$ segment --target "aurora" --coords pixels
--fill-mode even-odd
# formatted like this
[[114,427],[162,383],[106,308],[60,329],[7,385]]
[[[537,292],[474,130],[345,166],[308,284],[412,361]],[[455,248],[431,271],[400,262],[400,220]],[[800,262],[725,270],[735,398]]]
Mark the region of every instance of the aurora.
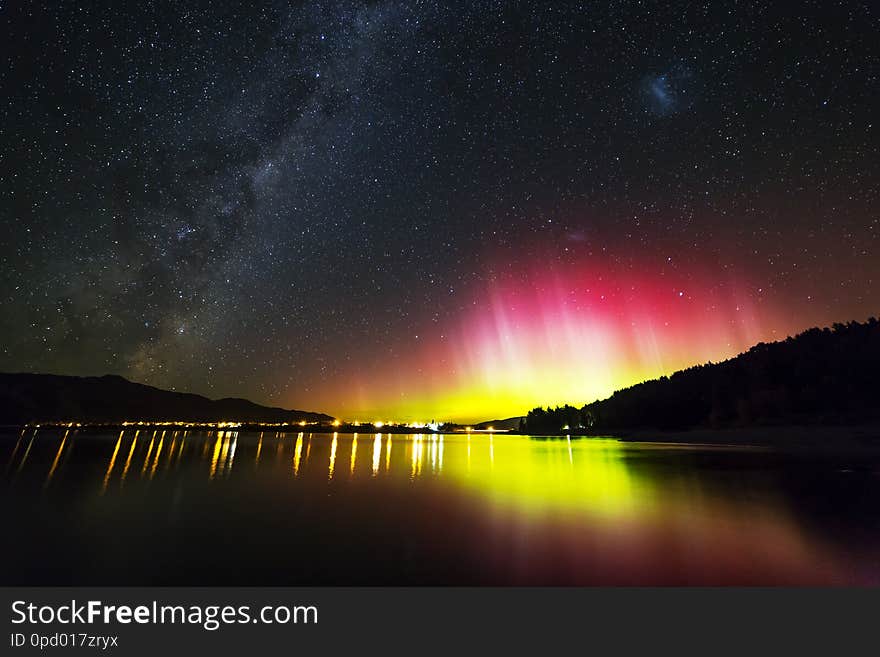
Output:
[[578,405],[610,395],[614,390],[695,364],[726,359],[761,341],[781,339],[802,327],[782,302],[768,295],[766,303],[753,298],[760,283],[733,277],[718,277],[709,266],[693,266],[686,274],[667,266],[633,271],[610,262],[590,262],[564,267],[541,265],[496,278],[487,289],[473,292],[467,312],[444,318],[433,332],[418,336],[403,349],[379,360],[368,357],[354,361],[350,372],[320,389],[311,403],[348,419],[408,421],[438,418],[469,422],[517,415],[534,406],[569,402]]

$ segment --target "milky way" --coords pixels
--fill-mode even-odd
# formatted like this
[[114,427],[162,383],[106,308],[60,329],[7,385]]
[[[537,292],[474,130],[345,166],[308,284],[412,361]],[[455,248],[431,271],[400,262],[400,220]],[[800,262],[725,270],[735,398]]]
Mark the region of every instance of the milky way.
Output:
[[587,402],[620,386],[699,361],[730,356],[755,341],[780,338],[809,326],[878,314],[880,262],[877,12],[868,4],[807,3],[795,14],[773,3],[643,4],[369,2],[242,5],[229,3],[126,6],[36,2],[0,8],[3,34],[0,221],[3,228],[0,370],[122,375],[153,385],[341,414],[425,419],[432,414],[468,419],[527,410],[534,403]]

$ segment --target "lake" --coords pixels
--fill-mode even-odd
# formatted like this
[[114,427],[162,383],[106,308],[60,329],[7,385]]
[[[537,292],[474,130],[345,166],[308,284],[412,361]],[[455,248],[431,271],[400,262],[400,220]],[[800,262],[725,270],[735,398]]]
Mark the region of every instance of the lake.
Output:
[[394,584],[607,585],[877,585],[880,581],[880,460],[876,452],[838,454],[758,448],[631,443],[599,438],[544,439],[498,434],[404,435],[130,429],[108,432],[44,429],[0,432],[1,496],[3,527],[1,584],[182,585]]

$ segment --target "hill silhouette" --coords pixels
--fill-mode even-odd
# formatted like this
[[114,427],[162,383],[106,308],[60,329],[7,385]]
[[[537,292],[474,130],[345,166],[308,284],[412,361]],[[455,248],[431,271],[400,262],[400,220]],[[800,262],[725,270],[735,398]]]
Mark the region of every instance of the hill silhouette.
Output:
[[611,397],[578,408],[568,405],[551,409],[536,408],[528,413],[522,427],[523,432],[545,434],[585,431],[596,433],[638,429],[670,430],[791,425],[855,424],[880,420],[880,322],[874,317],[865,322],[838,323],[829,328],[813,328],[779,342],[757,344],[746,352],[723,362],[696,366],[615,392]]
[[473,429],[486,430],[490,428],[497,430],[514,431],[518,430],[524,417],[522,416],[509,417],[511,418],[490,420],[484,421],[473,425]]
[[212,400],[200,395],[163,390],[150,386],[132,382],[120,376],[82,377],[21,373],[0,373],[0,424],[24,424],[30,422],[70,421],[115,423],[126,421],[175,421],[218,422],[222,421],[267,422],[330,421],[332,417],[326,414],[262,406],[244,399],[232,398]]

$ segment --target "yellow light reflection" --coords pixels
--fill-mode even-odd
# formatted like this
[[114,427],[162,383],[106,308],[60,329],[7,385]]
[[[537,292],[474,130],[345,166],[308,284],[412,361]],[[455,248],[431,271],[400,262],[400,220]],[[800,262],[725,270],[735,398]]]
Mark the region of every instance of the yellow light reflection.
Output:
[[375,476],[378,472],[381,460],[381,447],[382,435],[381,433],[377,433],[374,438],[373,448],[372,469],[373,476]]
[[358,435],[356,432],[353,436],[351,452],[350,465],[350,473],[353,473],[355,468],[357,451],[357,443]]
[[157,467],[160,456],[163,448],[166,431],[163,431],[160,437],[160,441],[155,454],[154,460],[151,467],[150,474],[149,478],[152,479],[154,477]]
[[294,456],[294,475],[298,476],[302,451],[303,439],[304,433],[300,432],[298,435],[297,440],[295,445]]
[[25,432],[26,434],[26,429],[22,429],[18,439],[5,469],[5,473],[9,471],[14,461],[20,445],[22,443]]
[[222,432],[223,434],[222,446],[217,469],[221,472],[225,470],[230,447],[230,432]]
[[17,472],[21,472],[26,462],[32,447],[35,437],[37,434],[38,429],[35,429],[31,437],[17,470]]
[[218,432],[213,451],[210,468],[210,478],[213,479],[216,473],[223,441],[224,431]]
[[188,432],[184,430],[180,444],[176,457],[175,464],[175,470],[181,461],[182,453],[188,437]]
[[[103,495],[106,491],[111,474],[114,467],[121,443],[124,432],[124,430],[120,432],[117,440],[103,480],[101,494]],[[50,471],[49,479],[51,479],[52,472],[60,456],[60,448],[59,453],[56,458],[52,471]]]
[[332,479],[334,474],[336,455],[338,440],[338,433],[334,432],[331,447],[329,466],[328,479]]
[[69,429],[65,432],[47,476],[44,486],[48,486],[54,474],[57,467],[70,431]]
[[387,433],[386,447],[385,470],[387,473],[390,469],[391,455],[392,439],[392,435]]
[[238,432],[232,432],[231,445],[229,445],[228,456],[226,463],[225,472],[228,477],[231,473],[234,461],[237,445]]
[[415,478],[421,474],[421,468],[423,448],[423,438],[422,434],[417,434],[413,436],[411,447],[412,451],[412,457],[411,478]]
[[156,435],[158,431],[154,429],[148,448],[141,471],[141,477],[143,477],[146,472],[148,465],[150,456],[151,456],[155,440]]
[[637,482],[629,472],[624,457],[625,446],[613,439],[588,439],[576,441],[536,440],[517,437],[497,438],[486,445],[475,435],[471,454],[446,449],[444,476],[456,478],[463,485],[499,504],[512,505],[532,511],[544,513],[551,509],[586,512],[593,515],[620,518],[630,513],[643,513],[653,504],[646,482]]
[[138,439],[139,429],[135,434],[124,466],[121,478],[120,487],[124,484],[132,459],[132,457],[135,451]]
[[177,435],[179,432],[175,431],[172,435],[172,442],[169,448],[167,457],[165,465],[165,469],[168,470],[175,452],[175,449],[177,445]]

